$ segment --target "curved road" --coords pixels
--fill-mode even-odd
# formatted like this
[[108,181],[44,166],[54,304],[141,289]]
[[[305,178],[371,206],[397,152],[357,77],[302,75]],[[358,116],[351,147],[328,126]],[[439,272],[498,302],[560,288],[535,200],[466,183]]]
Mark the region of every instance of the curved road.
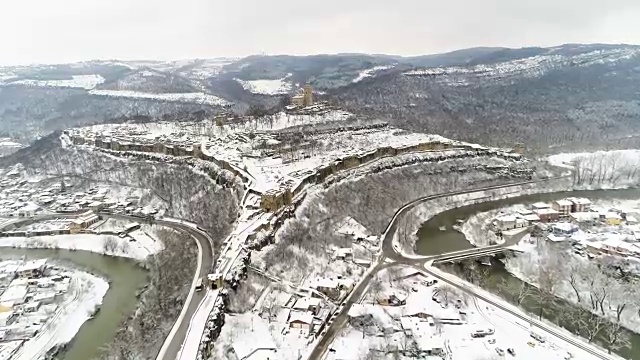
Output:
[[[178,219],[155,219],[151,220],[127,215],[106,213],[98,213],[101,217],[127,220],[142,223],[152,223],[163,226],[172,228],[178,231],[188,233],[193,239],[199,243],[201,260],[199,259],[201,266],[197,277],[203,277],[207,275],[213,266],[214,256],[214,252],[212,246],[213,241],[206,233],[200,230],[194,225]],[[203,299],[206,292],[194,292],[188,303],[185,303],[182,311],[175,325],[176,329],[172,329],[170,336],[166,338],[159,355],[157,359],[175,359],[179,352],[183,342],[191,320],[199,305]],[[83,212],[79,213],[56,213],[16,219],[0,225],[0,230],[10,226],[16,227],[25,222],[36,222],[59,218],[74,218]]]
[[[173,337],[169,336],[165,341],[157,359],[176,359],[183,343],[191,320],[203,299],[207,291],[195,292],[189,302],[184,304],[184,315],[181,313],[175,325],[176,330],[172,329]],[[194,240],[198,241],[202,250],[201,253],[201,266],[198,275],[201,279],[209,273],[214,262],[214,252],[212,246],[212,239],[204,232],[198,229],[195,225],[179,220],[173,220],[153,219],[152,223],[163,226],[172,228],[189,234]],[[107,214],[100,214],[104,217],[118,218],[123,219],[150,223],[145,219],[125,215]]]
[[[517,308],[495,300],[483,294],[459,278],[451,278],[431,266],[434,260],[467,253],[471,254],[483,250],[504,248],[513,244],[511,242],[482,249],[474,248],[467,250],[428,256],[407,257],[394,247],[393,239],[398,226],[398,219],[416,206],[426,201],[447,197],[483,191],[487,191],[560,179],[551,177],[550,179],[529,181],[439,194],[427,196],[412,201],[397,210],[383,234],[381,252],[376,262],[359,282],[344,303],[338,314],[325,330],[309,355],[310,360],[321,360],[339,332],[347,323],[349,309],[353,304],[357,303],[366,290],[370,281],[376,273],[384,268],[402,264],[412,266],[456,287],[505,311],[526,321],[531,321],[530,317]],[[539,321],[532,321],[538,328],[583,350],[602,359],[613,359],[613,357],[602,350],[586,342],[572,334],[566,334],[558,328]]]

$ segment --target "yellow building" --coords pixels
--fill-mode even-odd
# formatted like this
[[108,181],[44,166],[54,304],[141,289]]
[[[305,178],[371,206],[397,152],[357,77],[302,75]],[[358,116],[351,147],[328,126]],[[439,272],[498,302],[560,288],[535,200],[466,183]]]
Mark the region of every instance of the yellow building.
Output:
[[291,104],[300,107],[306,107],[312,105],[313,105],[313,93],[312,88],[310,84],[306,84],[304,87],[302,92],[296,95],[291,98]]

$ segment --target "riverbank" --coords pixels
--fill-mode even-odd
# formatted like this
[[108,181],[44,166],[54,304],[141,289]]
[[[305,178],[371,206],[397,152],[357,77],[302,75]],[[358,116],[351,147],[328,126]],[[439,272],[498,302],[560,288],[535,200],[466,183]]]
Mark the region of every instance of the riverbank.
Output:
[[[102,304],[109,287],[108,282],[102,278],[74,268],[69,268],[62,264],[55,264],[59,270],[55,270],[55,275],[69,278],[68,287],[60,298],[51,304],[43,305],[39,302],[33,302],[34,306],[39,306],[39,310],[32,314],[19,315],[11,326],[16,329],[22,326],[32,326],[34,319],[44,316],[45,322],[35,336],[22,343],[11,356],[11,360],[26,360],[39,359],[49,352],[53,348],[69,343],[76,335],[85,322],[91,318],[96,311]],[[0,266],[12,263],[22,263],[22,261],[0,261]]]
[[99,355],[112,340],[120,325],[129,315],[135,311],[137,304],[136,294],[143,285],[147,283],[147,272],[131,259],[105,256],[85,251],[78,251],[43,249],[24,249],[2,248],[2,257],[17,259],[21,258],[30,259],[46,258],[66,268],[73,268],[84,273],[90,273],[95,277],[108,280],[108,288],[102,298],[99,311],[94,318],[81,324],[73,335],[67,334],[64,338],[65,342],[57,342],[61,344],[66,343],[62,352],[56,356],[61,360],[83,360],[92,359]]
[[142,261],[146,259],[148,256],[156,254],[161,251],[164,247],[161,241],[155,239],[142,230],[136,230],[123,237],[108,235],[80,234],[66,235],[37,236],[33,237],[0,237],[0,247],[4,247],[34,249],[62,249],[74,251],[79,250],[86,251],[109,256],[129,258]]

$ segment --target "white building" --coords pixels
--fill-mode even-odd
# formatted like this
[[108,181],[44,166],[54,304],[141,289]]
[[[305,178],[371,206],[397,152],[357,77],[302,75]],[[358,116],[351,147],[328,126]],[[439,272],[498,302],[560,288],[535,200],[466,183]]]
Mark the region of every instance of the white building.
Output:
[[46,267],[47,259],[38,259],[34,260],[28,261],[21,265],[16,271],[16,275],[21,278],[28,278],[39,277],[43,274]]

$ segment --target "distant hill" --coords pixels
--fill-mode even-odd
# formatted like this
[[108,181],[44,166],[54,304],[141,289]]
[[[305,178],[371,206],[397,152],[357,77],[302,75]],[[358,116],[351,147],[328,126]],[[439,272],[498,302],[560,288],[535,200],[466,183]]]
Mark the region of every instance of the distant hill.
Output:
[[624,45],[569,45],[550,48],[501,49],[477,53],[463,65],[431,67],[416,67],[409,71],[398,71],[358,84],[354,84],[331,92],[332,96],[351,109],[358,109],[371,115],[384,118],[398,125],[415,130],[439,133],[449,137],[497,145],[510,145],[521,141],[531,148],[548,151],[550,147],[583,147],[587,144],[598,146],[627,144],[640,133],[640,47]]
[[38,137],[66,127],[118,119],[200,117],[222,111],[231,103],[234,111],[243,112],[254,106],[269,108],[282,104],[284,98],[297,91],[305,83],[311,83],[318,96],[342,104],[355,112],[385,119],[399,126],[477,142],[508,145],[521,141],[540,149],[579,144],[629,142],[639,131],[640,72],[639,47],[630,45],[569,44],[550,48],[533,47],[518,49],[484,47],[459,50],[442,54],[407,57],[388,55],[346,54],[302,56],[250,56],[245,58],[193,59],[177,61],[129,61],[105,60],[59,65],[43,65],[0,68],[0,137],[8,137],[24,144]]

